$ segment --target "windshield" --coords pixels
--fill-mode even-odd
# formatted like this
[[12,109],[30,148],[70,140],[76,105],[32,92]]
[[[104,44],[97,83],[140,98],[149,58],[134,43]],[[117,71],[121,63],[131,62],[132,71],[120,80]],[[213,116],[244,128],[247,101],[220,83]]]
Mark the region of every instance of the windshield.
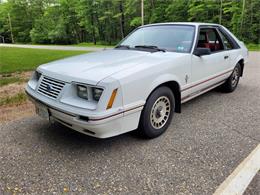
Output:
[[140,48],[140,46],[153,46],[170,51],[187,53],[191,51],[193,40],[195,28],[194,26],[176,25],[160,25],[156,26],[152,26],[142,27],[138,29],[131,34],[125,39],[121,42],[119,46],[124,46],[124,47],[129,49],[134,48]]

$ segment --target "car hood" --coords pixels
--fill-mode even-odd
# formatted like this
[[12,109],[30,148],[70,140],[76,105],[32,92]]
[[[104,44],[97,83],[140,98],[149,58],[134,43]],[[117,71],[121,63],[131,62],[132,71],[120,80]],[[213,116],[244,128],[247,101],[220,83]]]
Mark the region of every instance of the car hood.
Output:
[[[110,49],[112,50],[107,50],[85,54],[51,62],[40,66],[38,69],[39,71],[48,76],[67,82],[73,82],[71,81],[79,82],[83,82],[95,85],[100,81],[107,77],[108,77],[115,73],[125,70],[134,66],[141,65],[145,63],[154,63],[159,61],[157,60],[163,60],[160,54],[164,54],[161,52],[153,52],[155,53],[134,50],[130,50]],[[179,53],[174,55],[180,55]]]

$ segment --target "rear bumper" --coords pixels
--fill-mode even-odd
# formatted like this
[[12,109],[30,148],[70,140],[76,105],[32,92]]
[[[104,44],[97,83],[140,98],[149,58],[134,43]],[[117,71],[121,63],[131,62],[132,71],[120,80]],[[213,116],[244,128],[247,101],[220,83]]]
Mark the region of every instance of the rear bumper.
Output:
[[27,86],[26,92],[30,100],[35,104],[39,104],[43,105],[48,108],[49,115],[51,121],[56,121],[68,127],[84,134],[99,138],[106,138],[114,136],[136,129],[138,126],[140,116],[143,105],[136,106],[127,110],[122,110],[102,115],[83,115],[75,109],[74,113],[73,111],[68,111],[50,103],[51,102],[44,101],[45,97],[40,96]]

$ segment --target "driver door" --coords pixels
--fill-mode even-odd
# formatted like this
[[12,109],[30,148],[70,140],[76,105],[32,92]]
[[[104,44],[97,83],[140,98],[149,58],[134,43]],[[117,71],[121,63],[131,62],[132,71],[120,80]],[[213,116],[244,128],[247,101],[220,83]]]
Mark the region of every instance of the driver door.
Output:
[[217,30],[213,27],[199,27],[199,34],[197,43],[196,47],[201,47],[210,49],[211,53],[207,55],[200,56],[192,55],[192,69],[191,82],[189,90],[189,93],[196,93],[215,85],[227,78],[228,74],[224,72],[228,71],[230,59],[229,61],[229,55],[228,50],[225,50],[222,40]]

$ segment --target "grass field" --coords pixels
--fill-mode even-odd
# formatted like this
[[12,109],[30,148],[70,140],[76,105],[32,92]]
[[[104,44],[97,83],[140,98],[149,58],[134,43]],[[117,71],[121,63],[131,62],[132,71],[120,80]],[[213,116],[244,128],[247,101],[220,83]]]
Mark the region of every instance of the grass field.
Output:
[[249,51],[260,51],[260,44],[248,44],[246,45]]
[[[49,62],[55,60],[67,57],[84,53],[86,53],[86,51],[62,51],[54,50],[38,49],[16,48],[0,47],[0,74],[3,73],[9,73],[19,71],[24,71],[31,70],[35,69],[38,65]],[[260,44],[247,44],[247,48],[251,51],[260,51]],[[82,43],[74,46],[78,46],[109,47],[113,47],[99,44],[95,45],[92,43]]]
[[[116,44],[111,45],[105,44],[101,42],[97,42],[96,45],[94,43],[90,42],[83,42],[81,43],[68,45],[60,44],[42,44],[32,43],[28,43],[28,45],[36,45],[51,46],[68,46],[83,47],[91,47],[106,48],[111,48],[115,46]],[[17,45],[21,44],[24,45],[24,43],[16,43]]]
[[0,99],[0,106],[7,105],[17,105],[21,104],[27,100],[27,96],[24,92],[20,92],[10,97],[5,97]]
[[19,71],[24,71],[31,70],[35,69],[38,65],[46,63],[55,60],[71,56],[87,53],[86,51],[60,51],[56,50],[38,49],[16,48],[0,47],[0,74],[3,73],[9,73]]
[[6,85],[13,83],[20,83],[27,82],[29,78],[27,79],[16,77],[8,77],[4,78],[0,78],[0,87]]

